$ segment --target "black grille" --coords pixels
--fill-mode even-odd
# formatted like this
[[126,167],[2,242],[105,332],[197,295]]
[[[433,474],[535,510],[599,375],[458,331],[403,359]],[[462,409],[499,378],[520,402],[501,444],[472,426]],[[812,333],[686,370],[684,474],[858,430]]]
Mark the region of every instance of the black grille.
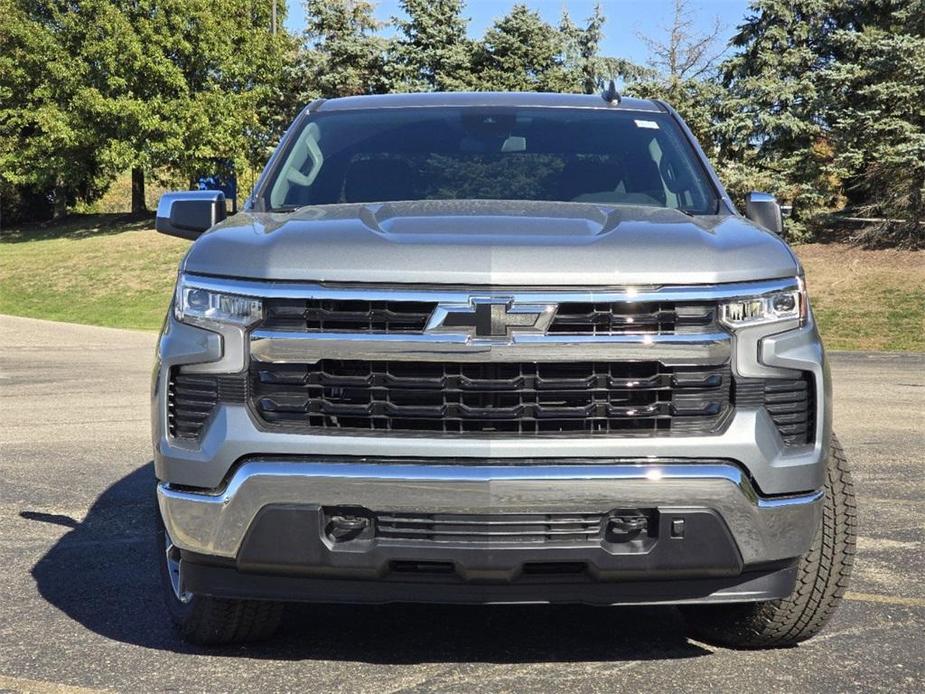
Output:
[[763,405],[770,415],[786,445],[801,445],[813,442],[815,437],[815,406],[813,381],[811,373],[805,373],[802,377],[795,379],[737,379],[735,391],[736,404],[757,406]]
[[282,299],[270,299],[265,302],[266,314],[263,325],[265,329],[315,332],[365,332],[388,333],[421,333],[437,303],[430,302],[395,302],[383,301],[310,299],[304,300]]
[[661,303],[563,303],[559,307],[548,332],[560,334],[575,334],[608,335],[637,333],[658,334],[705,331],[715,324],[715,309],[714,305]]
[[[302,299],[269,299],[265,301],[266,315],[262,324],[263,329],[311,332],[407,333],[422,333],[437,303],[431,302]],[[715,306],[711,304],[681,304],[661,302],[635,303],[585,303],[565,302],[559,305],[548,332],[556,334],[609,335],[634,333],[657,334],[703,332],[715,327]]]
[[206,421],[211,415],[219,399],[218,379],[214,377],[183,374],[174,369],[171,373],[168,385],[168,428],[171,436],[184,439],[198,439]]
[[507,543],[569,544],[591,542],[599,543],[602,537],[602,522],[605,516],[599,513],[498,514],[478,515],[457,514],[379,513],[376,517],[376,536],[384,540],[401,540],[458,543],[483,543],[500,544]]
[[812,441],[814,437],[812,398],[809,378],[804,377],[799,379],[770,379],[766,381],[764,391],[764,403],[784,441],[789,445],[804,444]]
[[182,373],[175,368],[170,371],[167,396],[168,420],[168,433],[175,438],[195,440],[200,437],[205,424],[213,412],[218,402],[243,403],[246,399],[246,379],[238,377],[220,377],[205,375]]
[[657,362],[523,363],[430,363],[323,360],[315,364],[252,364],[250,395],[258,415],[271,425],[341,429],[477,433],[553,434],[576,432],[600,434],[710,433],[716,431],[729,407],[730,374],[728,366],[690,367],[666,367]]

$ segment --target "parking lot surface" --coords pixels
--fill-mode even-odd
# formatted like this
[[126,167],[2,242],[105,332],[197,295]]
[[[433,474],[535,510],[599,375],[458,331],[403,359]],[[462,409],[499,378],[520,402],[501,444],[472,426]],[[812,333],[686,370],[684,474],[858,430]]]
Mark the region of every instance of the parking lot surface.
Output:
[[0,316],[0,691],[73,692],[92,690],[136,691],[495,692],[732,691],[923,691],[925,665],[925,355],[843,353],[832,355],[836,429],[853,465],[860,510],[860,539],[851,593],[821,636],[790,650],[742,652],[716,648],[687,639],[678,611],[672,608],[379,606],[292,606],[281,634],[269,643],[210,651],[181,644],[167,623],[158,592],[156,554],[151,535],[154,484],[148,429],[147,394],[155,335]]

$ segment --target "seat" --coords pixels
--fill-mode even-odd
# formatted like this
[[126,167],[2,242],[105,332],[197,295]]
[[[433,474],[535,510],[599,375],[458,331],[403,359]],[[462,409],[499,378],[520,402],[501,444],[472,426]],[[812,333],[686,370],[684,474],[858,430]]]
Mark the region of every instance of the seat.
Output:
[[395,158],[377,158],[375,159],[360,159],[351,163],[346,174],[344,193],[345,201],[350,203],[399,201],[417,199],[417,188],[418,174],[406,161]]
[[613,193],[623,178],[623,169],[618,161],[604,161],[583,159],[569,161],[565,166],[559,176],[557,196],[560,200],[573,201],[580,201],[587,196],[598,197],[597,194]]
[[628,174],[624,182],[626,193],[634,195],[640,199],[649,198],[655,203],[662,206],[666,205],[666,194],[658,164],[647,154],[641,154],[630,157],[626,162]]

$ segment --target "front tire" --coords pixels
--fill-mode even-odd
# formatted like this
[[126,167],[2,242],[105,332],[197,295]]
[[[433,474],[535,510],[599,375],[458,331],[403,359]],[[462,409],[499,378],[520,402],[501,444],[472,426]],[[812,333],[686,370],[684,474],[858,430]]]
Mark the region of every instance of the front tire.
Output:
[[283,604],[279,603],[260,601],[216,598],[184,592],[180,575],[179,550],[173,546],[159,513],[156,509],[157,521],[156,546],[159,560],[162,592],[166,608],[181,638],[186,642],[199,645],[218,645],[259,641],[269,638],[275,633],[281,620]]
[[844,453],[834,435],[828,458],[822,521],[810,549],[799,561],[796,589],[788,598],[765,602],[724,605],[695,605],[682,608],[692,635],[706,642],[734,648],[775,648],[792,646],[817,634],[834,613],[848,585],[855,552],[856,534],[856,506],[852,480]]

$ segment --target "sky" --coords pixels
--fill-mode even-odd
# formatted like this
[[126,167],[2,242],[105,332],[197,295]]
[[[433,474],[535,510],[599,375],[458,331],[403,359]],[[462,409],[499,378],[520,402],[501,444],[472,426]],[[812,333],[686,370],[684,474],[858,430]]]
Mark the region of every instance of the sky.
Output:
[[[674,0],[599,0],[607,20],[604,27],[605,35],[601,52],[605,55],[625,58],[644,65],[647,58],[647,48],[637,35],[640,31],[647,35],[661,36],[664,32],[660,31],[670,20]],[[748,0],[691,0],[698,26],[705,30],[711,28],[715,18],[719,19],[723,28],[722,39],[724,43],[734,34],[748,7]],[[478,39],[495,20],[507,13],[516,0],[467,0],[465,14],[470,18],[469,35]],[[532,9],[537,10],[546,22],[557,24],[564,7],[568,10],[573,19],[577,22],[591,15],[596,0],[521,0]],[[301,0],[287,0],[288,17],[285,25],[297,34],[304,29],[304,15]],[[376,5],[375,16],[383,21],[400,14],[399,0],[380,0]]]

